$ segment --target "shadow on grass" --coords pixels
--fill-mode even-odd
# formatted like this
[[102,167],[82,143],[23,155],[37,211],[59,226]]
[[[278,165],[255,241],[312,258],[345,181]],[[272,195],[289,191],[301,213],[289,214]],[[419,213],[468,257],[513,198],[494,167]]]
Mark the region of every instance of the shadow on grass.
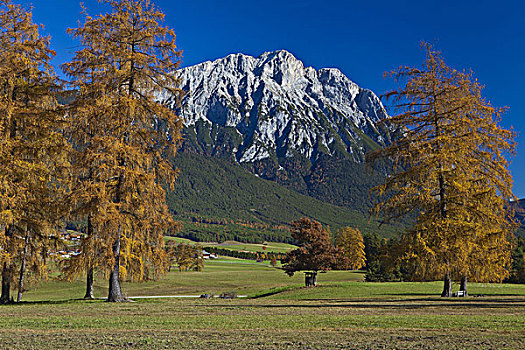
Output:
[[268,290],[264,290],[259,293],[255,295],[250,297],[249,299],[257,299],[267,297],[278,294],[283,292],[298,289],[302,287],[296,286],[287,286],[285,287],[281,287],[273,288]]
[[[443,298],[438,295],[429,296],[428,294],[414,293],[407,293],[405,294],[388,294],[392,296],[404,296],[408,295],[417,296],[425,296],[418,298],[402,298],[404,299],[375,297],[370,298],[328,299],[313,299],[290,300],[290,304],[283,301],[273,304],[243,304],[242,307],[265,308],[313,308],[342,308],[365,309],[424,309],[440,307],[470,309],[501,309],[510,308],[525,309],[525,297],[522,295],[513,295],[505,294],[503,298],[494,298],[494,293],[486,298],[473,297],[457,298]],[[278,290],[273,291],[271,290],[265,293],[249,299],[258,299],[280,293]],[[215,305],[213,306],[222,307],[231,307],[231,305]],[[311,302],[316,304],[306,304],[302,302]]]
[[522,295],[503,295],[505,298],[497,297],[498,298],[490,297],[455,297],[445,298],[438,296],[430,296],[426,295],[426,297],[418,298],[405,298],[401,299],[393,298],[366,298],[332,299],[302,299],[306,301],[324,301],[332,303],[361,303],[366,304],[370,303],[397,304],[408,304],[416,302],[424,302],[429,303],[428,306],[435,306],[440,303],[448,305],[456,304],[459,305],[495,305],[500,304],[504,307],[509,306],[506,304],[521,304],[525,305],[525,297]]
[[[17,302],[16,302],[5,304],[4,305],[14,306],[35,305],[59,305],[71,303],[77,303],[81,302],[86,303],[100,302],[104,302],[106,300],[94,300],[79,298],[74,299],[54,300],[52,300],[27,301]],[[1,304],[0,307],[2,306]]]
[[[359,301],[353,302],[346,300],[338,303],[323,303],[313,304],[283,303],[267,305],[263,304],[243,304],[242,307],[258,309],[269,309],[290,308],[307,309],[330,308],[368,309],[382,309],[399,310],[436,308],[436,306],[441,306],[449,308],[476,309],[504,309],[509,308],[509,303],[514,303],[518,302],[523,305],[512,305],[512,308],[525,309],[525,302],[521,301],[503,300],[496,303],[483,303],[461,302],[441,304],[435,303],[420,303],[412,304],[401,301],[397,304],[392,304],[392,301],[371,302],[373,303]],[[232,304],[213,304],[213,307],[223,308],[231,308]],[[210,305],[195,305],[195,307],[207,307]]]
[[415,296],[434,297],[440,297],[440,295],[438,294],[432,294],[432,295],[428,293],[407,292],[403,292],[405,293],[385,293],[382,295],[389,296]]
[[[525,299],[525,294],[508,294],[502,293],[478,294],[470,294],[469,292],[469,298],[473,298],[484,297],[482,298],[491,297],[524,297]],[[382,295],[389,296],[427,296],[428,298],[429,294],[427,293],[413,293],[408,292],[404,293],[386,293]],[[442,300],[451,299],[457,299],[457,297],[453,297],[449,298],[442,298]],[[441,299],[440,295],[437,294],[434,296]],[[460,298],[463,299],[463,297]]]

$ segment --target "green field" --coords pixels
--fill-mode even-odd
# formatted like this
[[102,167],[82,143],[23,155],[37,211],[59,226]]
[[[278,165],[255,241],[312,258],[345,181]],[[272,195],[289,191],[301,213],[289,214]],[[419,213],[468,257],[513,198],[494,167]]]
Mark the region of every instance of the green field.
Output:
[[259,252],[264,252],[285,253],[289,251],[297,248],[297,246],[285,243],[273,242],[269,242],[265,244],[257,244],[245,243],[233,241],[227,241],[222,243],[212,242],[196,242],[189,239],[184,238],[180,237],[169,237],[169,236],[165,238],[168,240],[172,240],[179,243],[194,244],[199,244],[204,247],[214,247],[232,250],[236,251]]
[[[222,258],[206,262],[203,272],[180,272],[175,268],[159,281],[153,281],[137,283],[123,283],[124,292],[129,296],[158,295],[198,295],[206,293],[217,295],[224,292],[234,291],[241,295],[253,296],[262,291],[274,288],[295,287],[302,287],[304,276],[301,272],[289,278],[282,270],[271,267],[268,262],[260,263],[253,261],[230,258]],[[65,300],[78,298],[84,296],[84,281],[77,281],[72,283],[56,281],[50,281],[34,288],[24,294],[24,300],[28,301]],[[363,281],[363,272],[332,271],[328,273],[319,275],[318,280],[337,284],[346,281]],[[96,297],[105,297],[107,292],[107,282],[102,279],[97,279],[94,284]]]
[[[442,283],[365,283],[361,272],[332,271],[318,276],[319,286],[314,288],[302,288],[303,273],[288,278],[282,271],[266,264],[233,259],[219,259],[207,263],[203,272],[170,272],[164,279],[154,282],[124,284],[125,292],[130,296],[148,295],[215,294],[230,291],[251,296],[251,298],[229,300],[217,299],[138,299],[131,303],[109,304],[102,300],[90,301],[77,300],[83,295],[83,281],[72,283],[49,281],[24,294],[24,304],[0,306],[0,343],[2,348],[25,349],[66,349],[105,348],[154,349],[374,349],[521,349],[525,347],[525,285],[469,284],[470,293],[485,295],[477,297],[443,299],[439,297]],[[96,297],[104,297],[107,290],[105,280],[96,281]]]

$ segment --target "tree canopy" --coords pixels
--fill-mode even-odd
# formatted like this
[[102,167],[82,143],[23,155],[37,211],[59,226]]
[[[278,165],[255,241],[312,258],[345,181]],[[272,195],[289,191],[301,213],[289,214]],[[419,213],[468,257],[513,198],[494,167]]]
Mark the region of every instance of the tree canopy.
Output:
[[411,214],[417,217],[415,226],[408,230],[403,237],[406,253],[403,257],[412,263],[414,279],[432,279],[439,275],[458,278],[467,276],[478,281],[500,281],[506,277],[510,256],[509,233],[512,226],[511,216],[505,206],[511,196],[512,180],[505,155],[514,152],[513,132],[502,128],[498,124],[505,109],[494,107],[482,97],[482,87],[471,72],[461,72],[447,66],[439,53],[428,44],[422,44],[427,57],[422,68],[402,67],[388,74],[399,82],[404,81],[404,86],[386,95],[395,100],[394,106],[400,113],[385,120],[392,127],[402,131],[403,136],[384,149],[368,155],[368,161],[372,162],[379,158],[388,158],[394,162],[394,174],[375,190],[386,199],[375,207],[375,213],[382,213],[387,220]]
[[2,275],[3,283],[1,302],[8,302],[10,285],[14,277],[15,266],[19,269],[18,284],[18,302],[22,297],[26,268],[30,268],[38,276],[44,275],[50,246],[57,237],[55,227],[63,214],[62,198],[68,186],[65,182],[68,165],[68,146],[60,131],[65,122],[63,112],[59,109],[55,99],[55,94],[59,88],[57,79],[49,62],[56,55],[49,47],[49,38],[39,35],[40,26],[33,22],[31,12],[7,0],[1,0],[0,5],[0,191],[0,239],[3,262]]
[[341,249],[345,258],[344,260],[344,264],[340,266],[342,268],[356,270],[364,267],[366,261],[364,239],[359,229],[350,227],[344,227],[336,232],[336,239],[335,246]]
[[[77,28],[67,31],[82,44],[72,60],[62,66],[77,94],[70,110],[71,120],[69,134],[77,150],[73,157],[76,173],[76,185],[71,197],[75,207],[75,215],[90,216],[94,232],[86,238],[82,258],[110,273],[109,301],[123,301],[119,282],[121,273],[134,280],[153,278],[164,272],[166,262],[162,234],[176,227],[166,206],[164,186],[172,186],[177,173],[169,161],[175,154],[180,137],[181,122],[174,111],[158,102],[157,95],[167,91],[177,96],[180,92],[175,72],[180,62],[181,53],[177,50],[174,31],[163,25],[164,15],[148,0],[105,0],[111,8],[110,13],[93,17],[84,9],[85,21]],[[91,259],[87,254],[96,257],[98,261]]]
[[283,265],[282,268],[288,275],[293,276],[296,271],[309,271],[315,274],[319,271],[326,271],[337,267],[343,257],[340,249],[334,247],[331,242],[329,232],[318,222],[305,217],[290,223],[290,229],[292,237],[300,248],[288,252],[282,261]]

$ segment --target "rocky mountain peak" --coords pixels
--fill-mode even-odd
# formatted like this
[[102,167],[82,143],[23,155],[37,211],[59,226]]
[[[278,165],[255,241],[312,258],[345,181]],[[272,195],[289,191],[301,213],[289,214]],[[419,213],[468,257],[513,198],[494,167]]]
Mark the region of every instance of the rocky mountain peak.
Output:
[[253,162],[267,159],[280,166],[287,158],[302,157],[313,163],[322,155],[347,157],[359,162],[363,161],[365,150],[383,145],[390,138],[388,129],[378,127],[376,123],[387,115],[379,99],[373,92],[361,88],[336,68],[325,68],[318,70],[306,66],[288,51],[280,50],[264,53],[257,58],[239,53],[181,69],[180,76],[182,88],[187,92],[179,109],[175,104],[175,98],[166,94],[159,98],[178,109],[186,127],[187,141],[196,151],[212,155],[227,156],[240,163]]

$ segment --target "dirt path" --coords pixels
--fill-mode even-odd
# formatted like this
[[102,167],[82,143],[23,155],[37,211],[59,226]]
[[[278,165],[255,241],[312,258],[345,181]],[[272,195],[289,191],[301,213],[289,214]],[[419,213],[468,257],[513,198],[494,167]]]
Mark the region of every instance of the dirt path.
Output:
[[[170,295],[166,296],[132,296],[126,297],[131,300],[136,299],[150,299],[171,298],[199,298],[202,296],[200,295]],[[245,295],[238,295],[237,298],[246,298],[249,296]],[[106,297],[102,297],[100,298],[96,298],[102,300],[108,299]],[[218,294],[217,296],[212,296],[215,298],[219,298]]]

